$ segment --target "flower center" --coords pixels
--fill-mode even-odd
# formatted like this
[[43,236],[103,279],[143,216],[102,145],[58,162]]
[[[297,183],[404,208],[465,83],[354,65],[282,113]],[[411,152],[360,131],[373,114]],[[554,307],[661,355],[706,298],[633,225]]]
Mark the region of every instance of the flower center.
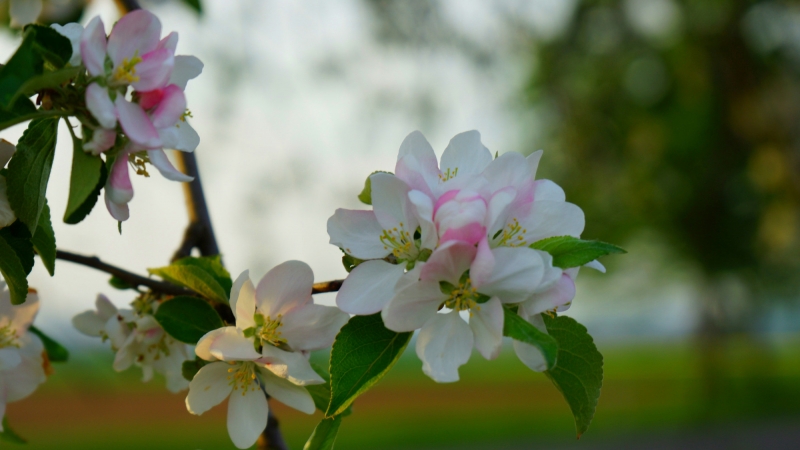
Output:
[[234,391],[241,389],[243,397],[249,389],[255,391],[259,389],[256,372],[257,370],[255,363],[248,361],[245,362],[231,362],[232,367],[227,370],[229,374],[227,377],[229,385],[233,386]]
[[519,223],[518,219],[514,218],[511,223],[507,224],[505,228],[497,232],[494,237],[502,236],[496,246],[519,247],[527,245],[525,238],[525,236],[527,229],[522,228]]
[[19,348],[20,346],[16,334],[16,330],[11,327],[11,323],[9,323],[0,327],[0,349],[10,347],[14,347]]
[[401,221],[398,228],[396,227],[389,230],[384,230],[380,238],[385,250],[391,250],[392,254],[399,260],[415,260],[419,253],[412,234],[404,229],[404,225]]
[[440,172],[439,177],[442,182],[446,182],[451,179],[456,177],[458,172],[458,168],[456,166],[456,168],[452,170],[448,167],[446,171]]
[[479,310],[480,308],[478,301],[481,297],[476,288],[472,287],[470,277],[463,278],[456,286],[446,282],[440,282],[440,286],[443,292],[449,294],[449,298],[442,304],[446,307],[452,310],[461,311],[472,309]]
[[281,337],[282,334],[280,330],[282,326],[282,315],[278,315],[274,320],[270,316],[265,317],[260,314],[255,314],[254,319],[256,326],[254,332],[254,336],[260,341],[261,345],[269,344],[278,347],[289,344],[285,338]]
[[140,80],[140,77],[136,73],[136,65],[142,61],[142,57],[135,55],[131,58],[125,58],[122,62],[116,69],[113,76],[115,82],[125,84],[131,84]]

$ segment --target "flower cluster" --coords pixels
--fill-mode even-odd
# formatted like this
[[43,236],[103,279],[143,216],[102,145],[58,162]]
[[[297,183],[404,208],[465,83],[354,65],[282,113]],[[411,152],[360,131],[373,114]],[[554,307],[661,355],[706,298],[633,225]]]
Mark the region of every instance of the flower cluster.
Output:
[[153,316],[158,306],[158,302],[142,297],[133,302],[134,309],[117,309],[106,296],[99,294],[96,300],[96,310],[86,311],[74,317],[72,321],[76,329],[86,335],[109,340],[116,355],[113,366],[116,371],[123,371],[134,365],[141,367],[143,374],[143,381],[147,382],[152,378],[154,371],[166,377],[167,387],[171,392],[178,392],[188,387],[188,381],[182,377],[182,363],[190,358],[190,348],[167,334]]
[[266,426],[268,418],[268,404],[264,392],[285,404],[310,415],[316,409],[312,398],[304,386],[325,383],[308,362],[308,352],[329,347],[338,331],[348,321],[348,315],[336,308],[313,304],[312,296],[313,273],[307,264],[297,261],[288,261],[270,270],[255,287],[246,271],[241,274],[232,287],[230,305],[235,317],[236,325],[213,330],[199,341],[195,350],[197,356],[211,363],[202,367],[191,382],[186,400],[187,409],[192,413],[199,415],[228,398],[228,430],[233,443],[240,448],[247,448],[253,445]]
[[20,305],[12,305],[9,292],[4,283],[0,281],[0,432],[4,431],[2,422],[7,404],[24,398],[32,394],[39,385],[45,381],[49,364],[43,344],[39,337],[28,330],[31,325],[39,309],[38,297],[35,291],[30,291],[25,302]]
[[[495,358],[500,351],[503,333],[504,305],[518,305],[519,315],[545,331],[539,315],[544,312],[568,307],[575,294],[574,280],[577,270],[554,267],[551,254],[530,247],[536,241],[555,236],[579,237],[584,227],[584,215],[580,208],[565,201],[564,191],[552,181],[534,179],[542,152],[538,151],[526,158],[516,153],[508,153],[495,158],[483,144],[476,130],[454,136],[438,162],[432,147],[420,132],[413,132],[402,142],[394,174],[376,173],[370,176],[372,211],[337,210],[327,223],[331,242],[352,257],[365,261],[355,267],[345,281],[337,297],[337,304],[348,313],[365,315],[381,312],[386,327],[397,332],[420,330],[416,348],[426,374],[440,382],[458,381],[458,367],[467,362],[474,346],[486,359]],[[543,370],[541,353],[531,345],[515,342],[518,356],[532,369]],[[462,313],[469,316],[468,324],[462,318]]]

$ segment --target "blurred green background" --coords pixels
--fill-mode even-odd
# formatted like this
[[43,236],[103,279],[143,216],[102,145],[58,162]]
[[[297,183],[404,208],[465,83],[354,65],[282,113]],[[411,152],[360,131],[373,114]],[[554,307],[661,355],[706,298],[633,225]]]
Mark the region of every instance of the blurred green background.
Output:
[[[358,11],[359,21],[342,21],[338,28],[343,36],[358,28],[362,46],[306,63],[319,78],[307,78],[320,86],[340,86],[344,94],[332,98],[344,105],[346,96],[366,105],[355,117],[362,123],[395,120],[402,136],[416,126],[443,143],[466,122],[450,118],[459,98],[445,98],[425,82],[401,92],[353,74],[386,61],[355,57],[360,50],[469,73],[477,82],[455,85],[478,111],[481,98],[497,97],[504,116],[487,106],[489,138],[509,145],[499,151],[546,149],[538,177],[554,179],[587,214],[586,238],[610,241],[629,249],[629,255],[607,259],[608,275],[582,271],[572,315],[589,327],[605,357],[605,382],[595,420],[588,432],[576,443],[569,408],[546,378],[525,368],[508,348],[494,363],[474,355],[457,384],[437,385],[424,376],[412,349],[384,380],[355,403],[354,414],[343,421],[337,449],[719,448],[800,448],[800,53],[800,2],[784,1],[698,0],[560,1],[354,0],[336,5],[311,4],[302,14],[335,23],[338,11]],[[169,395],[159,381],[141,385],[136,372],[112,373],[110,351],[80,351],[28,399],[8,406],[9,421],[32,442],[28,448],[231,448],[225,428],[224,405],[198,418],[186,413],[182,395]],[[320,417],[299,414],[276,403],[275,410],[291,448],[300,448]],[[223,64],[234,86],[254,67],[278,77],[255,63],[256,53],[228,54],[218,49],[206,62]],[[426,72],[388,63],[376,77],[399,77],[404,86],[428,80]],[[367,170],[338,187],[352,202]],[[279,180],[257,185],[259,195],[282,184],[303,193],[302,182]],[[284,4],[264,1],[264,9],[292,25]],[[209,0],[199,26],[225,13]],[[247,206],[273,221],[268,199]],[[257,254],[249,267],[268,267],[275,255]],[[485,97],[471,97],[484,81],[487,85]],[[145,3],[158,12],[168,1]],[[358,143],[374,153],[372,140]],[[228,249],[236,263],[245,258]],[[292,55],[291,44],[277,55]],[[324,233],[311,248],[324,245]],[[298,179],[315,179],[300,170]],[[348,129],[347,135],[370,132]]]

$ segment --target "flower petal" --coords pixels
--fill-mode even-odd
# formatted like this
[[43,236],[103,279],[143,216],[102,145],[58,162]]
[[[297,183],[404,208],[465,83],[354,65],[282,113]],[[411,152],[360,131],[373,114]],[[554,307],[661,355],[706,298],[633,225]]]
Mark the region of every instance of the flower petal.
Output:
[[9,347],[5,348],[0,348],[0,372],[8,371],[14,368],[19,365],[22,361],[22,357],[19,351],[16,347]]
[[542,179],[534,182],[534,187],[535,201],[549,201],[564,202],[566,199],[566,195],[562,188],[552,181],[550,180]]
[[161,40],[155,49],[166,49],[170,50],[173,54],[176,50],[179,37],[178,33],[173,31]]
[[190,79],[194,79],[201,74],[204,66],[202,62],[197,57],[189,55],[175,55],[174,69],[168,83],[169,84],[174,84],[184,90],[186,89],[187,83]]
[[337,209],[327,222],[327,230],[330,237],[330,243],[341,248],[348,254],[360,259],[373,259],[382,258],[391,253],[380,240],[383,230],[377,220],[374,211],[364,211]]
[[311,351],[326,348],[331,346],[336,335],[344,324],[349,320],[349,315],[335,307],[312,304],[308,304],[300,308],[296,308],[286,313],[282,320],[282,334],[293,350]]
[[96,311],[86,311],[77,315],[72,318],[72,324],[80,333],[90,336],[100,336],[102,331],[104,330],[107,319],[101,318]]
[[469,325],[474,335],[475,348],[487,359],[491,360],[496,358],[499,354],[502,346],[504,315],[503,307],[500,301],[496,296],[488,301],[471,310]]
[[42,0],[11,0],[10,3],[9,12],[12,22],[12,26],[20,27],[35,22],[41,14],[43,6]]
[[440,281],[446,281],[456,285],[461,277],[469,268],[475,257],[477,251],[474,245],[458,241],[448,241],[435,250],[427,261],[420,274],[420,279],[426,281],[432,281],[438,283]]
[[195,348],[195,354],[200,358],[207,361],[217,361],[218,359],[211,352],[211,346],[222,334],[226,333],[226,327],[223,327],[207,332],[204,336],[200,338]]
[[298,352],[291,352],[285,351],[271,345],[265,345],[262,349],[262,358],[256,363],[263,364],[262,368],[279,377],[284,378],[299,386],[313,385],[325,383],[324,379],[312,368],[307,357]]
[[420,131],[414,131],[407,136],[402,143],[399,152],[395,170],[396,176],[405,182],[412,189],[421,191],[429,196],[433,196],[433,190],[439,185],[439,171],[437,158],[432,148]]
[[299,261],[287,261],[275,267],[265,274],[259,282],[256,289],[256,305],[258,310],[267,316],[275,318],[279,315],[284,315],[293,309],[312,302],[311,296],[313,281],[313,271],[306,263]]
[[204,366],[197,372],[189,385],[189,392],[186,398],[186,407],[189,412],[196,415],[200,415],[222,402],[226,398],[231,394],[232,388],[228,379],[229,374],[228,369],[232,367],[230,364],[222,362],[215,362]]
[[473,333],[469,326],[462,320],[457,311],[453,311],[443,314],[437,314],[427,322],[418,335],[416,349],[417,355],[423,362],[423,372],[436,381],[442,383],[459,381],[458,368],[469,360],[473,346]]
[[255,302],[255,288],[249,276],[249,271],[245,270],[236,280],[232,287],[230,295],[230,306],[236,320],[237,329],[243,330],[255,326],[253,317],[256,311]]
[[500,247],[492,250],[495,260],[494,270],[488,280],[483,284],[475,285],[480,293],[498,297],[502,303],[518,303],[528,299],[540,284],[544,274],[544,264],[541,257],[536,250],[525,247]]
[[82,60],[87,69],[92,76],[105,76],[105,70],[104,66],[105,62],[107,44],[105,31],[103,23],[99,16],[95,16],[87,25],[81,37],[80,50]]
[[315,405],[313,400],[306,388],[297,385],[285,379],[276,376],[268,371],[262,370],[262,379],[265,391],[272,397],[291,407],[307,414],[313,414],[315,410]]
[[408,193],[409,200],[416,210],[416,215],[419,220],[419,224],[421,233],[421,243],[420,247],[432,250],[438,245],[438,235],[435,224],[433,222],[433,212],[434,204],[432,198],[421,191],[417,190],[413,190]]
[[[547,363],[543,355],[539,349],[532,345],[515,340],[513,340],[513,345],[515,352],[519,358],[526,366],[535,371],[540,372],[547,370]],[[528,317],[522,314],[519,314],[525,319],[541,331],[547,334],[547,330],[542,319],[540,314],[535,315]]]
[[216,334],[208,349],[209,353],[216,358],[225,361],[252,361],[260,358],[261,356],[254,348],[253,340],[247,338],[235,327],[230,326],[222,328],[223,332]]
[[381,311],[394,295],[394,287],[405,272],[404,264],[391,264],[382,260],[370,260],[362,263],[353,269],[344,281],[336,297],[337,306],[348,314],[367,315]]
[[127,161],[127,154],[121,152],[114,162],[107,182],[105,188],[107,198],[112,202],[118,204],[125,204],[131,201],[134,194],[131,182]]
[[398,291],[382,311],[382,317],[387,328],[397,332],[407,332],[420,328],[436,315],[440,305],[449,297],[442,292],[438,281],[421,281]]
[[495,266],[495,258],[488,242],[488,238],[484,237],[478,244],[476,256],[470,267],[470,277],[474,285],[479,286],[485,284],[490,278]]
[[373,208],[376,218],[384,230],[389,230],[398,227],[412,233],[418,227],[418,221],[411,210],[411,205],[408,199],[409,186],[399,178],[393,175],[385,173],[377,173],[370,176]]
[[164,151],[165,150],[149,150],[147,151],[150,162],[161,174],[165,178],[172,181],[183,182],[189,182],[195,178],[184,174],[175,168],[169,160]]
[[12,402],[20,400],[32,394],[40,384],[46,381],[46,375],[44,371],[42,354],[44,351],[44,347],[39,338],[31,333],[26,333],[20,340],[20,344],[21,362],[11,370],[4,371],[3,375],[5,387],[5,402]]
[[234,389],[230,396],[228,405],[227,426],[230,438],[237,448],[244,449],[252,447],[266,427],[268,418],[268,405],[266,397],[256,381],[252,381],[247,389]]
[[142,108],[137,104],[129,102],[120,95],[116,99],[115,104],[119,122],[123,130],[130,140],[139,146],[150,149],[156,148],[160,148],[162,145],[158,132],[149,118]]
[[68,38],[72,46],[72,56],[68,62],[71,66],[76,67],[81,64],[81,54],[80,50],[81,42],[81,38],[84,31],[83,26],[78,23],[73,22],[62,25],[55,23],[50,26],[60,34]]
[[128,204],[124,203],[121,204],[112,202],[107,190],[104,197],[107,209],[112,217],[116,220],[121,222],[128,220],[130,216]]
[[572,278],[568,274],[564,273],[549,289],[541,293],[534,294],[530,299],[522,303],[521,307],[527,315],[539,314],[546,311],[550,311],[561,306],[569,303],[574,299],[576,292],[575,284]]
[[537,201],[533,203],[530,215],[519,222],[523,229],[527,229],[526,242],[530,244],[549,237],[569,235],[575,237],[579,237],[585,227],[585,219],[583,211],[577,206],[571,203],[551,201]]
[[461,133],[453,137],[442,155],[440,170],[443,172],[448,169],[452,172],[458,169],[458,177],[481,174],[492,161],[492,157],[491,153],[481,142],[480,133],[474,130]]
[[158,129],[159,135],[165,148],[188,152],[192,152],[196,149],[200,142],[200,137],[185,118],[179,121],[174,125],[166,128]]
[[584,264],[584,267],[588,267],[596,270],[602,273],[606,273],[606,269],[604,265],[598,261],[596,260],[591,261],[591,262]]
[[161,90],[163,95],[156,109],[152,112],[151,119],[154,126],[158,129],[171,127],[181,120],[186,109],[186,98],[184,92],[177,86],[171,85]]
[[543,152],[543,150],[537,150],[529,155],[526,159],[527,164],[530,170],[531,178],[535,179],[538,168]]
[[520,188],[525,185],[532,187],[533,179],[528,162],[522,155],[516,152],[508,152],[491,161],[483,172],[483,176],[488,180],[492,192],[508,187]]
[[135,66],[137,80],[130,84],[137,90],[142,91],[147,91],[161,88],[166,86],[171,75],[174,65],[174,52],[167,49],[158,49],[142,55],[142,61]]
[[104,129],[115,129],[117,121],[116,114],[116,109],[109,96],[107,89],[96,83],[91,83],[86,90],[86,105],[92,115]]
[[99,128],[92,131],[92,139],[83,145],[84,151],[88,150],[95,156],[99,155],[114,146],[117,134],[114,129]]
[[136,53],[140,56],[150,52],[156,48],[160,42],[161,24],[158,18],[147,10],[140,9],[129,13],[122,17],[114,26],[109,36],[107,50],[115,68],[121,64],[124,59],[132,58]]

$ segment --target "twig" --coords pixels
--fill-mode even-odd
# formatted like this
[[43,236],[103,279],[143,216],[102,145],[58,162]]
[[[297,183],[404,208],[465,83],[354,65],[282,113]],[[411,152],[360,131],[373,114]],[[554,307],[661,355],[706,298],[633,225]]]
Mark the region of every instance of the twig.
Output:
[[197,248],[201,255],[208,256],[220,254],[211,221],[198,168],[197,161],[194,153],[178,152],[176,156],[179,164],[185,174],[194,178],[191,182],[184,184],[184,190],[190,222],[185,233],[183,242],[173,257],[173,260],[188,256],[193,248]]
[[134,287],[145,286],[153,291],[169,295],[196,295],[190,290],[174,284],[153,279],[132,273],[120,268],[106,263],[95,256],[85,256],[57,249],[56,258],[91,267],[110,274],[124,281]]
[[313,284],[312,290],[312,294],[316,294],[330,292],[334,292],[339,291],[341,287],[344,280],[330,280],[332,281],[321,282]]

